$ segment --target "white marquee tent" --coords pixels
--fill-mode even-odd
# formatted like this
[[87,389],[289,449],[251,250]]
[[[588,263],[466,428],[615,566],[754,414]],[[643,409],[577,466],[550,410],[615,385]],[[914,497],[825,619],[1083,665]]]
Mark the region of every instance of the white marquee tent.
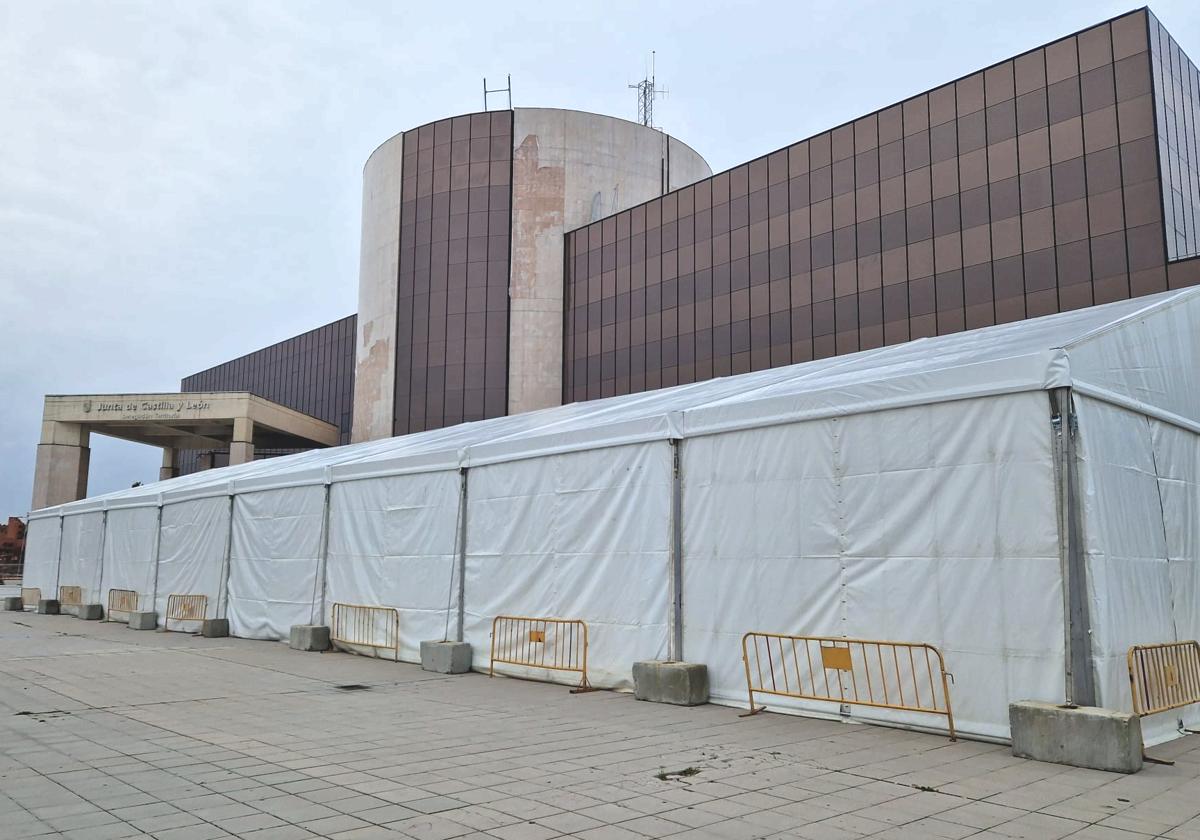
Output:
[[[1124,657],[1129,645],[1200,637],[1200,290],[1184,290],[786,367],[208,471],[31,513],[24,584],[54,594],[60,585],[82,585],[87,602],[104,603],[111,588],[131,589],[162,615],[170,592],[203,593],[237,637],[284,640],[292,624],[328,622],[333,602],[389,605],[400,610],[400,659],[416,660],[420,640],[462,636],[474,646],[476,668],[487,668],[491,618],[499,613],[583,618],[590,626],[592,683],[626,688],[635,660],[673,658],[708,664],[714,701],[745,703],[740,637],[748,630],[930,642],[945,652],[960,732],[1006,738],[1009,700],[1083,698],[1117,710],[1131,707]],[[855,708],[854,716],[900,724],[928,723],[901,712]],[[1171,736],[1179,716],[1161,715],[1146,728],[1149,742]],[[807,711],[836,712],[829,704],[795,702]],[[1064,425],[1055,406],[1069,407]]]

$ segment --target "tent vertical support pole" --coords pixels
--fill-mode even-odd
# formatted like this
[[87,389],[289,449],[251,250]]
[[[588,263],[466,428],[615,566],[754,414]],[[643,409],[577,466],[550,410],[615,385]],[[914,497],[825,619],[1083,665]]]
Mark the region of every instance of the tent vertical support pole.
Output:
[[60,513],[59,518],[59,542],[56,563],[56,574],[54,598],[58,599],[58,590],[61,583],[61,566],[65,529],[65,519],[64,515]]
[[156,536],[153,557],[153,578],[150,605],[150,611],[157,611],[157,602],[159,571],[159,564],[161,548],[163,505],[160,503],[157,508],[156,523]]
[[99,555],[99,569],[97,591],[97,603],[106,603],[103,595],[105,542],[107,535],[107,527],[108,511],[106,507],[102,513],[102,522],[100,538]]
[[[331,507],[331,483],[326,483],[324,487],[324,501],[323,518],[319,562],[319,569],[317,586],[319,586],[319,614],[310,613],[310,623],[315,625],[324,623],[329,545],[330,511]],[[314,597],[313,610],[317,609],[318,599]]]
[[1065,658],[1065,699],[1067,704],[1091,706],[1096,704],[1096,687],[1091,659],[1090,622],[1087,599],[1086,561],[1082,537],[1081,501],[1075,443],[1076,425],[1070,388],[1062,387],[1050,391],[1054,445],[1060,557],[1062,580]]
[[670,612],[671,636],[670,634],[668,657],[671,661],[682,661],[684,657],[683,648],[683,592],[682,569],[683,558],[682,537],[682,496],[681,439],[673,438],[670,442],[672,457],[671,541],[670,585],[671,589]]
[[218,594],[218,603],[215,618],[227,618],[229,595],[228,591],[230,578],[233,522],[236,496],[231,493],[229,499],[227,531],[220,587]]
[[464,642],[465,614],[465,584],[466,558],[468,478],[469,468],[463,466],[460,470],[459,520],[457,568],[458,574],[457,612],[455,641]]

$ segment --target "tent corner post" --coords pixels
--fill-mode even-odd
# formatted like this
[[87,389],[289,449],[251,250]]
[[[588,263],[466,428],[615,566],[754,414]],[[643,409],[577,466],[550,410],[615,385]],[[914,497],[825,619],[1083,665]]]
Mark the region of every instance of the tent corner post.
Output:
[[319,588],[319,594],[314,592],[313,604],[310,613],[310,623],[315,625],[324,623],[326,603],[326,593],[328,574],[329,537],[331,514],[331,495],[332,483],[327,480],[324,485],[324,501],[322,527],[318,561],[319,567],[314,586]]
[[1091,654],[1091,627],[1087,596],[1087,574],[1083,538],[1083,518],[1076,444],[1077,424],[1071,388],[1060,387],[1049,390],[1052,426],[1060,559],[1063,596],[1064,646],[1064,692],[1066,704],[1091,706],[1097,703],[1095,678]]
[[670,597],[669,615],[671,630],[669,641],[668,658],[672,661],[683,661],[683,592],[682,569],[683,558],[682,519],[682,464],[681,460],[682,438],[671,438],[669,441],[672,457],[671,537],[670,548]]
[[457,538],[458,548],[456,560],[458,575],[457,610],[455,641],[464,642],[465,622],[465,589],[467,522],[468,502],[468,482],[469,468],[463,465],[460,469],[459,517]]

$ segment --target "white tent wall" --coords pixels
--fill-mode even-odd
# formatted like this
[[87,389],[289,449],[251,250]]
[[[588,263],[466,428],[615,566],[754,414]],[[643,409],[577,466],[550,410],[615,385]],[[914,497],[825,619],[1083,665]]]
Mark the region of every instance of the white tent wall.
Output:
[[107,510],[103,558],[102,587],[97,600],[107,609],[109,591],[113,589],[131,590],[138,593],[138,609],[151,609],[153,604],[158,533],[158,507],[132,507]]
[[320,558],[325,507],[325,486],[309,485],[272,490],[241,493],[235,496],[228,580],[228,617],[232,635],[244,638],[271,640],[288,639],[291,625],[316,623],[314,608],[320,594]]
[[[325,622],[332,621],[332,606],[335,602],[396,608],[399,612],[399,659],[418,662],[420,641],[446,638],[448,602],[453,614],[449,616],[450,634],[455,633],[457,609],[457,582],[450,580],[456,569],[460,495],[460,473],[455,470],[338,482],[331,485]],[[356,652],[390,657],[388,652],[355,646]]]
[[[669,632],[671,509],[673,461],[670,442],[665,441],[576,452],[470,468],[468,479],[465,638],[475,649],[475,668],[487,669],[493,617],[502,615],[586,620],[589,632],[588,677],[593,686],[631,688],[631,668],[634,661],[666,658]],[[568,672],[549,672],[553,680],[577,685],[579,675]],[[533,674],[545,679],[547,672],[503,666],[504,673]]]
[[[1079,428],[1078,444],[1092,649],[1098,705],[1126,711],[1133,710],[1126,655],[1130,646],[1196,638],[1197,569],[1196,518],[1200,510],[1197,502],[1196,435],[1161,423],[1131,410],[1076,394],[1075,403]],[[1147,744],[1173,738],[1181,714],[1173,711],[1144,719],[1143,729]],[[1187,719],[1197,720],[1193,709]]]
[[105,516],[104,511],[64,515],[58,586],[79,586],[82,590],[82,604],[98,603],[102,569],[102,542],[104,538]]
[[43,599],[52,599],[56,597],[61,529],[61,519],[57,516],[30,517],[27,527],[22,584],[23,588],[39,588]]
[[[221,617],[223,598],[225,563],[230,523],[230,500],[225,495],[163,504],[162,512],[158,567],[158,586],[155,607],[160,625],[164,624],[168,599],[171,594],[207,595],[207,618]],[[171,629],[198,629],[198,623],[172,624]]]
[[[714,699],[745,705],[747,694],[739,640],[747,630],[931,643],[942,649],[955,680],[950,692],[960,730],[989,737],[1008,736],[1008,701],[1027,698],[1061,700],[1064,690],[1063,608],[1049,400],[1042,391],[861,414],[692,439],[682,445],[684,658],[707,663]],[[929,716],[851,707],[854,717],[937,727],[940,721]],[[837,713],[835,704],[759,698],[770,705]]]

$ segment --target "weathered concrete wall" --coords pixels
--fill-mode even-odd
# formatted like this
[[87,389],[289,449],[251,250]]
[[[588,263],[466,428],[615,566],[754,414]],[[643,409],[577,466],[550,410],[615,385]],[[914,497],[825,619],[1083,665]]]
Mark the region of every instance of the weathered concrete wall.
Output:
[[713,174],[703,158],[685,144],[661,132],[628,121],[590,113],[557,109],[519,108],[514,117],[513,218],[510,291],[509,414],[561,404],[562,389],[563,233]]
[[397,296],[403,136],[399,133],[373,151],[364,168],[359,295],[357,328],[355,389],[351,441],[358,442],[390,437],[392,432],[395,381]]

